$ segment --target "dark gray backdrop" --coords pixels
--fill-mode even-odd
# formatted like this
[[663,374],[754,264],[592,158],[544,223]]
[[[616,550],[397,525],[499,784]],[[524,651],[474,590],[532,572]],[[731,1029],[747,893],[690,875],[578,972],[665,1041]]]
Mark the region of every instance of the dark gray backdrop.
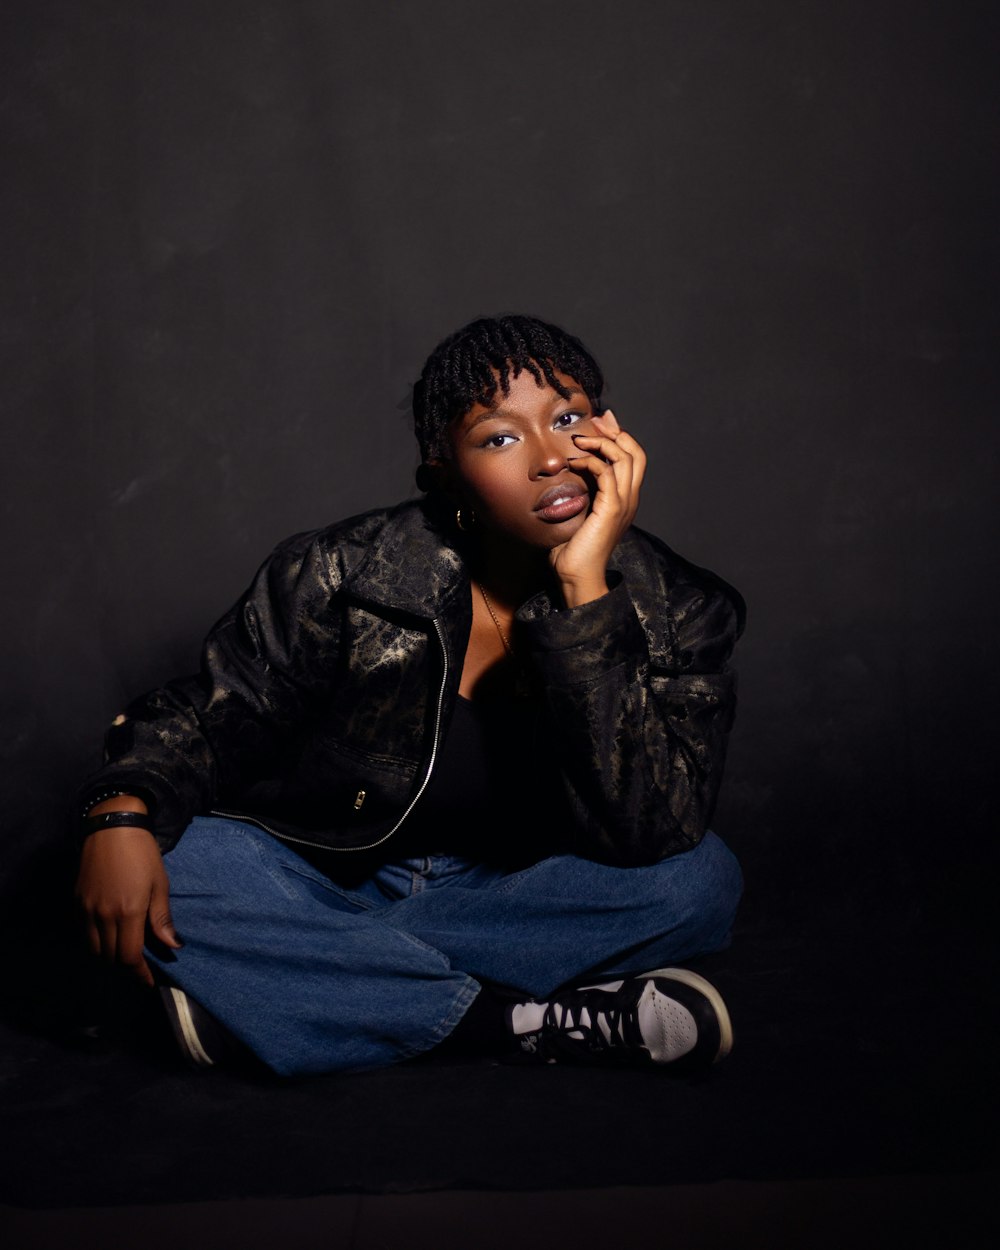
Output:
[[89,2],[4,5],[2,234],[3,584],[4,877],[22,894],[57,880],[65,805],[80,774],[96,762],[103,726],[128,696],[194,666],[199,639],[281,536],[411,494],[414,463],[404,404],[425,355],[441,336],[476,314],[526,310],[568,325],[605,364],[613,407],[651,453],[640,523],[743,589],[751,619],[739,657],[742,705],[718,822],[748,866],[751,916],[813,916],[838,929],[959,924],[994,861],[986,797],[995,744],[997,601],[993,554],[995,274],[995,48],[990,5],[754,0],[239,2]]

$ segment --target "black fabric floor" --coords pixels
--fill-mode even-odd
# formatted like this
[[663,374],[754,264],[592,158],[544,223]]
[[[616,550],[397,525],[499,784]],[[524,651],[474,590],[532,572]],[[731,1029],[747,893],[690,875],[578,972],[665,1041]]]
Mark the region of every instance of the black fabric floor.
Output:
[[78,1032],[91,991],[70,957],[26,975],[9,977],[3,1040],[3,1152],[0,1203],[9,1207],[76,1208],[346,1194],[400,1194],[442,1190],[525,1191],[669,1185],[715,1181],[981,1173],[996,1166],[995,1014],[991,981],[981,966],[914,934],[877,949],[805,926],[772,928],[747,920],[728,953],[704,964],[730,1002],[738,1040],[731,1058],[704,1079],[687,1081],[644,1072],[504,1065],[481,1059],[424,1061],[367,1074],[279,1083],[221,1072],[195,1073],[180,1066],[139,990],[117,1008],[117,1028],[96,1038]]

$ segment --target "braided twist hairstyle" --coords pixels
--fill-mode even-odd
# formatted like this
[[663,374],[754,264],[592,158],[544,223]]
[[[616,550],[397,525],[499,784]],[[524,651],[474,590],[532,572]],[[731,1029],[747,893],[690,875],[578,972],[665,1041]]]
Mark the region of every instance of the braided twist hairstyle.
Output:
[[[524,371],[531,373],[539,385],[547,384],[565,399],[569,397],[566,387],[555,377],[557,371],[574,378],[598,412],[604,381],[599,365],[579,340],[556,326],[523,314],[474,320],[442,341],[428,359],[413,390],[414,427],[424,462],[447,459],[449,451],[446,433],[449,424],[465,415],[477,403],[489,406],[498,390],[507,396],[511,380]],[[427,490],[427,474],[418,470],[417,485]]]

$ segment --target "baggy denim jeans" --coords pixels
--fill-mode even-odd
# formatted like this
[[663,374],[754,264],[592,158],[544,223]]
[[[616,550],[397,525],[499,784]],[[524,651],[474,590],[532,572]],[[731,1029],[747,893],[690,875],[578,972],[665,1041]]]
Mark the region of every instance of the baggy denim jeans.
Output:
[[185,990],[277,1073],[284,1075],[370,1069],[416,1056],[438,1044],[453,1030],[486,981],[540,1000],[569,982],[651,970],[726,946],[743,884],[736,858],[712,832],[696,848],[648,867],[612,867],[570,855],[551,856],[523,869],[508,870],[449,855],[417,858],[384,865],[357,888],[342,888],[276,839],[247,823],[218,818],[197,818],[166,858],[175,926],[184,945],[180,951],[150,950],[146,954],[171,982]]

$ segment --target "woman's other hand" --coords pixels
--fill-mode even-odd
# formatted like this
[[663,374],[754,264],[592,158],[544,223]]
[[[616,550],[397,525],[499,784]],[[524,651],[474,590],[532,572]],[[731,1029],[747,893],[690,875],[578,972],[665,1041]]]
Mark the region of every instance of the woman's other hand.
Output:
[[623,430],[609,408],[602,416],[592,418],[591,423],[596,433],[574,435],[577,454],[570,463],[574,471],[584,470],[596,480],[596,488],[590,512],[584,523],[568,542],[552,550],[549,557],[553,568],[560,580],[567,607],[574,607],[600,597],[607,592],[606,573],[609,558],[636,515],[647,459],[644,450],[633,437]]
[[119,826],[100,830],[89,835],[84,842],[75,894],[83,913],[87,941],[93,953],[127,968],[148,985],[153,986],[153,976],[143,954],[147,923],[152,936],[175,950],[182,945],[175,933],[169,908],[169,882],[160,851],[153,836],[143,828]]

